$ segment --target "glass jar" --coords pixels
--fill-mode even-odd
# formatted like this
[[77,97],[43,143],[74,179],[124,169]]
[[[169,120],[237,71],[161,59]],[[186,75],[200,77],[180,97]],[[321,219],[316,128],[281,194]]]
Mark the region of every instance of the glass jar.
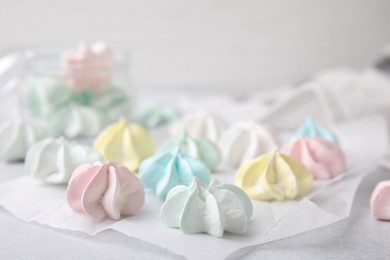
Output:
[[3,87],[3,95],[16,97],[17,101],[13,103],[19,116],[31,121],[37,121],[49,128],[54,136],[64,136],[68,138],[90,137],[94,136],[108,124],[122,117],[129,119],[132,113],[133,101],[133,90],[130,83],[129,70],[129,57],[128,52],[105,49],[100,44],[100,52],[96,52],[90,47],[83,45],[77,49],[67,51],[59,49],[37,49],[22,51],[14,55],[18,62],[13,67],[13,77],[7,80],[9,86],[14,81],[12,90],[6,91]]

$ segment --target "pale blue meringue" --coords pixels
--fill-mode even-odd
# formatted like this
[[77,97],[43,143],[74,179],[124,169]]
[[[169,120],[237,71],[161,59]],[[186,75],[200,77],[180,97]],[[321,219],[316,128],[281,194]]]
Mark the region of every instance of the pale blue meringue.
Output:
[[178,149],[175,150],[164,154],[158,154],[144,161],[140,167],[139,176],[144,185],[146,190],[153,191],[162,199],[164,200],[169,191],[174,187],[178,185],[190,185],[194,176],[198,177],[200,181],[206,185],[210,183],[210,173],[207,167],[199,160],[184,154],[180,153]]
[[179,147],[180,151],[183,153],[200,160],[212,171],[216,169],[220,163],[221,159],[220,153],[218,147],[206,139],[201,139],[193,138],[188,135],[186,131],[183,131],[179,136],[175,138],[168,141],[161,146],[158,153],[165,153],[173,150]]
[[175,187],[168,193],[167,198],[160,211],[160,220],[167,226],[180,228],[183,233],[191,234],[196,233],[207,233],[213,236],[222,237],[224,232],[239,233],[244,233],[247,229],[249,221],[253,213],[253,206],[249,198],[245,192],[237,186],[229,184],[223,184],[216,180],[212,180],[209,186],[205,186],[198,181],[196,176],[189,187],[181,185]]
[[294,137],[319,137],[336,144],[338,143],[337,137],[331,131],[320,126],[316,124],[312,117],[308,116],[305,121],[304,125],[300,128],[294,133]]

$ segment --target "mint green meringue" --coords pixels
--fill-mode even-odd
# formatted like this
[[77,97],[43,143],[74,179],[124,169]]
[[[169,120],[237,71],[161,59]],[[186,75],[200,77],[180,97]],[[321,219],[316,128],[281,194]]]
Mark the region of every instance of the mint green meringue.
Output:
[[34,77],[27,81],[27,97],[28,111],[32,117],[45,120],[56,135],[64,135],[69,138],[72,138],[96,135],[104,126],[116,120],[121,116],[128,117],[131,111],[131,101],[126,92],[114,86],[107,85],[96,91],[89,90],[75,91],[65,85],[65,83],[58,79],[43,77]]
[[207,167],[200,160],[181,153],[177,148],[176,151],[172,151],[164,154],[158,154],[146,160],[140,165],[139,176],[144,185],[146,190],[155,192],[157,196],[164,200],[169,191],[174,187],[178,185],[189,185],[195,175],[202,183],[207,184],[210,182],[210,173]]
[[158,153],[165,153],[173,150],[179,147],[180,151],[181,152],[190,156],[196,158],[200,160],[212,171],[216,170],[221,160],[220,153],[218,147],[206,139],[201,139],[193,138],[188,135],[186,131],[184,131],[179,134],[179,136],[175,138],[168,141],[161,146]]
[[150,129],[165,125],[172,122],[178,118],[180,114],[176,108],[170,105],[166,104],[155,103],[151,103],[142,107],[136,112],[135,117],[136,122],[141,124]]
[[218,237],[223,237],[224,231],[234,233],[244,233],[247,229],[249,221],[253,213],[253,206],[250,200],[244,191],[235,185],[227,184],[223,184],[216,180],[212,180],[209,186],[205,186],[195,177],[189,187],[181,185],[174,188],[169,192],[160,212],[160,219],[165,226],[180,228],[182,232],[190,234],[203,232]]

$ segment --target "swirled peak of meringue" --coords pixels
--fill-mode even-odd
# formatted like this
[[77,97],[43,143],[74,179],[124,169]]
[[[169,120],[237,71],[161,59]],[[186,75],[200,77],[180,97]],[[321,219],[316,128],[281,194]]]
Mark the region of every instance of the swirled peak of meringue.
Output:
[[335,134],[331,131],[318,125],[317,124],[312,117],[308,116],[305,121],[303,125],[294,133],[294,137],[319,137],[327,140],[333,143],[337,144],[338,140]]
[[344,171],[346,163],[344,154],[339,146],[322,138],[314,137],[302,137],[293,140],[281,149],[282,153],[295,158],[304,164],[313,175],[315,179],[329,179],[338,175]]
[[136,124],[128,124],[126,120],[122,118],[117,122],[104,129],[95,139],[94,146],[103,156],[105,160],[114,160],[119,162],[127,167],[133,172],[137,171],[142,161],[153,155],[155,150],[152,138],[147,129],[140,125]]
[[244,162],[257,157],[262,154],[269,152],[277,146],[277,139],[275,134],[269,129],[253,121],[242,121],[234,124],[223,134],[219,143],[220,145],[223,157],[224,163],[233,167],[238,167]]
[[102,42],[98,42],[90,46],[81,43],[78,49],[69,50],[63,53],[64,72],[66,80],[70,88],[77,92],[79,91],[88,90],[97,91],[110,81],[112,71],[114,63],[114,58],[106,43]]
[[205,186],[195,177],[190,186],[179,185],[172,189],[168,194],[167,198],[160,211],[160,218],[163,224],[172,227],[180,228],[183,233],[191,234],[204,232],[217,237],[223,237],[224,231],[234,233],[244,233],[247,229],[248,224],[253,212],[253,207],[250,200],[244,191],[235,185],[223,184],[216,180],[212,180],[209,186]]
[[198,112],[191,113],[186,115],[176,122],[171,126],[171,133],[175,136],[179,134],[184,130],[192,137],[197,138],[203,139],[207,139],[216,144],[217,144],[224,130],[224,125],[221,120],[213,116],[209,113],[204,111],[196,111]]
[[247,193],[250,198],[258,200],[278,200],[278,201],[295,199],[300,197],[311,189],[313,181],[313,176],[302,163],[295,159],[286,155],[279,153],[276,148],[273,151],[243,164],[237,171],[235,179],[235,184],[243,189]]
[[0,159],[4,160],[9,162],[14,161],[24,160],[28,150],[32,145],[41,140],[49,136],[48,131],[44,128],[31,123],[28,123],[22,120],[15,120],[11,121],[5,122],[0,125]]
[[54,139],[52,138],[47,138],[33,145],[28,151],[25,162],[25,171],[27,175],[36,180],[43,182],[55,184],[67,184],[74,169],[83,164],[96,161],[102,159],[100,154],[91,147],[77,144],[78,143],[70,143],[63,138]]
[[207,184],[210,182],[210,172],[206,165],[202,161],[184,154],[183,154],[177,150],[162,154],[158,154],[144,161],[140,168],[139,176],[145,187],[145,189],[152,191],[159,197],[164,200],[169,191],[174,187],[178,185],[189,185],[194,177],[198,177],[202,183]]
[[165,153],[173,150],[178,147],[182,153],[186,154],[190,156],[198,159],[205,163],[206,166],[212,171],[216,170],[221,160],[219,148],[211,142],[206,139],[201,139],[193,138],[188,135],[186,131],[184,131],[178,136],[168,141],[161,146],[158,153]]
[[109,161],[103,164],[101,162],[89,163],[80,166],[74,170],[67,189],[67,200],[70,207],[76,212],[85,214],[96,220],[100,220],[107,217],[114,219],[118,219],[122,216],[131,216],[137,213],[143,207],[145,199],[145,195],[143,186],[139,179],[125,167],[115,162]]

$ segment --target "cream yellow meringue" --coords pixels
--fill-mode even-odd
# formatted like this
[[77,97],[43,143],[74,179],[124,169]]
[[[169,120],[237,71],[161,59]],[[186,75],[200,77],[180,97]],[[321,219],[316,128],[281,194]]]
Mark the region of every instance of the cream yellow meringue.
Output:
[[250,198],[258,200],[278,200],[278,201],[295,199],[303,195],[311,189],[313,181],[313,176],[302,163],[293,158],[280,153],[275,149],[269,153],[247,162],[240,167],[236,175],[235,184],[243,189],[247,193]]
[[122,118],[116,123],[110,125],[101,132],[97,137],[94,143],[95,149],[101,153],[105,160],[114,160],[120,162],[132,171],[137,171],[142,161],[154,154],[155,150],[154,144],[152,138],[147,129],[140,125],[136,124],[128,124],[126,120]]

